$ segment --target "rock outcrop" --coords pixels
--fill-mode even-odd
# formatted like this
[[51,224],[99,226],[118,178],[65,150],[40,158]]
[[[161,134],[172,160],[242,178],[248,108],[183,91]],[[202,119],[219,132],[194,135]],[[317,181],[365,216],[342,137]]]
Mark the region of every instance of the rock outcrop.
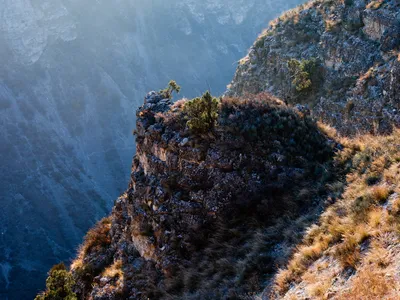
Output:
[[[334,152],[342,146],[326,136],[306,114],[290,109],[281,101],[266,94],[243,99],[222,98],[216,127],[207,134],[197,135],[186,127],[187,117],[183,108],[188,100],[178,101],[175,105],[161,94],[153,92],[146,96],[144,105],[138,109],[136,135],[137,152],[134,159],[129,190],[116,201],[111,218],[101,223],[88,235],[78,258],[71,268],[77,282],[76,291],[80,299],[138,299],[180,297],[186,299],[240,297],[260,292],[265,281],[289,253],[290,245],[297,239],[292,235],[283,237],[279,229],[286,226],[300,231],[309,220],[296,221],[300,212],[316,211],[325,204],[322,188],[326,182],[332,179],[330,173]],[[97,240],[109,241],[105,243],[93,242]]]
[[[387,133],[400,124],[400,104],[398,96],[399,76],[400,17],[398,1],[366,1],[362,0],[346,1],[319,1],[310,2],[285,14],[275,21],[271,25],[257,40],[246,57],[242,59],[227,93],[233,95],[241,95],[247,92],[253,93],[268,91],[293,104],[300,103],[310,105],[315,116],[332,125],[345,134],[369,133]],[[291,60],[305,63],[305,68],[302,73],[288,67]],[[314,68],[309,68],[311,60],[314,64]]]

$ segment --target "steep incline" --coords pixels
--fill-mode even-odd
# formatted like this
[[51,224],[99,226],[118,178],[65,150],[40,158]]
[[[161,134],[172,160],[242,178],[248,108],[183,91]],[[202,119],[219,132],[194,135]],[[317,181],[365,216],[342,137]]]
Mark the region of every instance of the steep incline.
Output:
[[400,126],[400,71],[399,47],[400,43],[400,4],[396,1],[373,1],[355,0],[347,1],[337,0],[333,1],[317,0],[308,3],[283,15],[275,21],[271,25],[257,40],[246,57],[241,60],[234,79],[229,87],[228,94],[241,95],[247,92],[254,93],[267,90],[293,104],[301,103],[310,105],[314,115],[337,128],[343,133],[350,134],[370,132],[375,133],[391,132],[393,125]]
[[346,179],[326,187],[337,193],[332,200],[333,205],[327,208],[316,223],[309,227],[305,233],[301,244],[297,245],[289,262],[275,277],[272,284],[264,290],[264,299],[333,299],[337,300],[356,299],[398,299],[400,286],[400,196],[400,132],[397,128],[391,136],[363,136],[350,141],[346,139],[346,148],[339,154],[340,160],[345,162],[348,169]]

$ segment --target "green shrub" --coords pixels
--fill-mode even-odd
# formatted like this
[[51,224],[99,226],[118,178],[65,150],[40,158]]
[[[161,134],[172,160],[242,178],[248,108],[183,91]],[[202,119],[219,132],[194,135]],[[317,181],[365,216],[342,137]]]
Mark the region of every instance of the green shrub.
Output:
[[211,96],[211,95],[208,91],[200,98],[196,98],[185,103],[184,108],[184,113],[186,114],[187,124],[190,130],[197,134],[205,133],[215,128],[215,124],[218,116],[218,107],[219,101]]
[[76,295],[72,290],[72,288],[75,283],[73,278],[71,274],[67,270],[64,264],[62,263],[52,267],[48,274],[49,275],[46,281],[46,291],[36,296],[35,300],[76,300],[78,299]]
[[318,65],[317,60],[313,58],[314,59],[299,61],[295,59],[290,59],[288,62],[288,66],[289,70],[292,80],[292,84],[295,88],[297,92],[307,92],[311,90],[313,86],[316,82],[312,82],[316,73]]
[[171,80],[168,85],[165,89],[160,91],[160,93],[163,93],[166,99],[167,98],[172,98],[173,91],[174,92],[179,93],[181,89],[181,87],[175,82],[177,81]]

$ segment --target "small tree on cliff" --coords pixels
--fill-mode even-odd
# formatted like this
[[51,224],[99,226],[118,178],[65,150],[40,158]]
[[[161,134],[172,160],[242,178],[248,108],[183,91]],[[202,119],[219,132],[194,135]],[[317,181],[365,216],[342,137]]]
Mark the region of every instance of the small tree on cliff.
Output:
[[218,116],[218,105],[219,101],[215,98],[207,91],[201,98],[196,98],[185,103],[184,110],[187,120],[187,127],[195,133],[205,133],[215,128],[215,124]]
[[74,280],[71,275],[67,270],[64,264],[62,263],[52,267],[48,274],[49,275],[46,281],[46,291],[36,296],[35,300],[76,300],[78,299],[76,295],[72,290],[74,284]]
[[290,59],[288,62],[288,68],[290,72],[292,80],[292,84],[296,89],[297,92],[307,92],[311,90],[314,84],[316,84],[316,78],[314,78],[317,73],[317,68],[318,64],[316,59],[304,60],[299,61],[295,59]]
[[173,91],[179,94],[181,87],[175,82],[177,81],[171,80],[166,88],[160,92],[164,93],[166,98],[172,98]]

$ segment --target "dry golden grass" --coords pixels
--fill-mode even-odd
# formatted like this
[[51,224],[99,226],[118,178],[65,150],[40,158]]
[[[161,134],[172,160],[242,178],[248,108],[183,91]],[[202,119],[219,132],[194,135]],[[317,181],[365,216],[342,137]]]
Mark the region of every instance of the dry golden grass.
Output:
[[338,259],[343,266],[344,267],[348,267],[355,268],[361,257],[360,250],[359,246],[360,246],[358,239],[355,237],[350,235],[345,238],[344,242],[339,245],[338,246],[334,252],[334,256]]
[[370,9],[375,10],[381,7],[384,2],[384,0],[376,0],[371,2],[367,5],[367,9]]
[[394,279],[385,275],[382,271],[378,270],[372,266],[368,266],[370,267],[363,268],[354,278],[348,291],[342,293],[337,299],[341,300],[358,299],[369,300],[384,299],[388,295],[394,290],[396,285]]
[[[319,266],[317,271],[312,266],[317,259],[330,256],[340,263],[341,268],[352,268],[355,272],[348,291],[341,293],[340,299],[381,299],[395,290],[394,283],[389,274],[394,271],[387,270],[392,263],[390,253],[387,249],[392,247],[396,244],[398,239],[393,238],[400,234],[400,219],[397,215],[400,211],[400,200],[394,193],[400,193],[400,169],[399,165],[400,149],[400,131],[396,130],[391,136],[361,136],[353,140],[341,139],[346,148],[336,155],[336,164],[348,167],[345,182],[341,183],[329,184],[330,194],[339,194],[344,190],[339,200],[334,204],[327,208],[320,218],[319,223],[311,226],[307,231],[302,244],[297,249],[288,264],[286,269],[281,270],[275,277],[276,291],[284,296],[289,287],[308,280],[305,288],[311,297],[322,299],[331,285],[320,281],[316,275],[324,269],[329,270],[330,266]],[[320,128],[331,134],[336,133],[320,123]],[[385,269],[389,275],[385,276]],[[318,272],[313,275],[309,272]]]
[[114,278],[118,278],[119,280],[123,280],[123,273],[122,266],[122,262],[123,261],[119,260],[113,263],[110,267],[106,268],[102,274],[102,277]]
[[376,207],[378,208],[375,208],[370,211],[368,217],[369,215],[368,225],[372,228],[376,228],[380,226],[382,224],[384,216],[384,212],[383,209]]
[[92,251],[96,251],[108,246],[111,242],[111,237],[109,233],[111,228],[111,218],[107,217],[98,222],[87,234],[84,239],[85,241],[83,245],[82,250],[85,255]]
[[383,246],[380,242],[375,240],[371,244],[371,248],[365,259],[365,264],[368,265],[373,265],[380,268],[386,268],[391,262],[390,257],[390,253]]
[[380,185],[382,186],[377,186],[372,189],[371,193],[374,200],[380,204],[384,202],[388,199],[389,195],[390,192],[388,187],[384,185]]
[[394,199],[392,203],[391,209],[391,213],[394,215],[398,215],[400,212],[400,197],[399,199],[398,197]]
[[82,260],[83,255],[81,251],[78,254],[78,258],[73,261],[71,265],[71,270],[75,270],[81,268],[83,265],[83,258]]
[[325,296],[331,285],[331,282],[323,280],[321,280],[321,281],[308,287],[307,290],[308,294],[312,297],[319,299],[328,299]]

